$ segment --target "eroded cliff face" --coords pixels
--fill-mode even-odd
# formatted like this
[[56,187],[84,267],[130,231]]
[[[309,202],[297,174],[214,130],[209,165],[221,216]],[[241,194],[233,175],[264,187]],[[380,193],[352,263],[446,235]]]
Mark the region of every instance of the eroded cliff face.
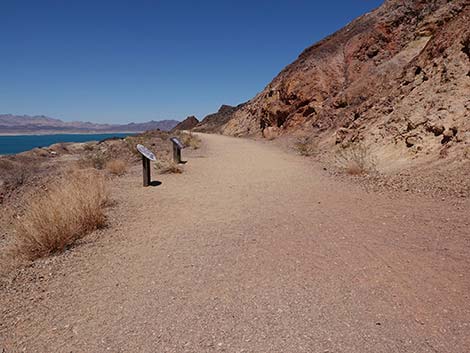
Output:
[[260,135],[271,137],[302,131],[316,137],[326,146],[345,145],[360,141],[384,149],[391,148],[397,153],[429,154],[433,152],[445,154],[457,144],[456,153],[464,154],[470,140],[470,0],[434,1],[389,0],[376,10],[357,19],[341,30],[305,50],[296,61],[289,65],[260,93],[246,104],[235,110],[222,128],[223,133],[231,135]]

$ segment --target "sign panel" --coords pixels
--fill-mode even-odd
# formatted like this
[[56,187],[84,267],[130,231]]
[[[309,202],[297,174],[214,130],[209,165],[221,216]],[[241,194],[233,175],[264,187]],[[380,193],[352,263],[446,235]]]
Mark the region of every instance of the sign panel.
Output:
[[177,139],[179,138],[174,137],[170,139],[173,143],[174,143],[181,149],[185,148],[184,147],[184,145]]
[[154,161],[156,161],[156,157],[155,156],[152,152],[142,145],[140,144],[139,143],[136,147],[139,152],[148,159]]

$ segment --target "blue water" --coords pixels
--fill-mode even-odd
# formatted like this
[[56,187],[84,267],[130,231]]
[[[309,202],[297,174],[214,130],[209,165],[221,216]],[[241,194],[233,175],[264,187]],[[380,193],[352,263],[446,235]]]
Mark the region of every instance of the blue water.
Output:
[[133,134],[125,133],[110,133],[106,134],[64,134],[42,135],[28,135],[6,136],[0,136],[0,155],[7,154],[13,154],[23,152],[38,147],[46,147],[59,142],[76,142],[99,141],[107,138],[116,137],[125,137]]

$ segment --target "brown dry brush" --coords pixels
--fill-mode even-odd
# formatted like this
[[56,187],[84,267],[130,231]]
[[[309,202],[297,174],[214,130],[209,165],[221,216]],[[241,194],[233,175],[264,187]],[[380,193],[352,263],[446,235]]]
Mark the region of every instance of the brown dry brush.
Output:
[[103,152],[98,150],[98,151],[90,153],[86,153],[86,154],[82,156],[77,160],[77,164],[79,168],[94,168],[99,170],[104,169],[104,168],[106,164],[106,157]]
[[46,192],[34,198],[29,202],[24,214],[14,222],[14,237],[12,252],[14,256],[28,260],[32,260],[62,251],[87,234],[106,225],[105,207],[108,201],[108,197],[103,176],[96,172],[88,170],[74,171],[56,181]]
[[345,171],[348,175],[357,175],[370,174],[376,172],[376,162],[369,149],[365,145],[361,144],[355,144],[343,149],[337,151],[335,157],[336,164]]
[[105,166],[105,168],[110,174],[118,176],[122,176],[123,175],[127,172],[128,166],[127,162],[123,160],[117,159],[113,159],[115,160],[108,161]]
[[26,164],[21,162],[13,161],[6,159],[0,159],[0,180],[2,180],[5,188],[13,190],[21,186],[28,180],[37,173],[38,167],[34,164]]
[[180,174],[184,171],[183,170],[179,165],[172,160],[168,158],[159,158],[155,163],[154,167],[159,174]]
[[201,145],[201,139],[196,135],[191,132],[179,132],[177,135],[181,142],[184,146],[189,147],[193,149],[199,149]]
[[315,141],[310,137],[299,137],[296,141],[294,145],[294,148],[300,155],[305,156],[311,156],[318,152],[318,147]]

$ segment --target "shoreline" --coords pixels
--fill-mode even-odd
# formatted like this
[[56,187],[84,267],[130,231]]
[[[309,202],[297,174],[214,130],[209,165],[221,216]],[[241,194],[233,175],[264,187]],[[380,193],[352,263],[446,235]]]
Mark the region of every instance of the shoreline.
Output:
[[[11,156],[30,152],[38,148],[49,148],[57,143],[78,144],[90,142],[98,142],[101,140],[109,139],[114,137],[123,139],[129,136],[140,134],[135,132],[110,132],[106,133],[77,133],[43,134],[0,134],[0,157]],[[9,148],[10,145],[18,144],[18,140],[32,141],[45,140],[41,142],[25,143],[27,144],[21,143],[22,149]]]

